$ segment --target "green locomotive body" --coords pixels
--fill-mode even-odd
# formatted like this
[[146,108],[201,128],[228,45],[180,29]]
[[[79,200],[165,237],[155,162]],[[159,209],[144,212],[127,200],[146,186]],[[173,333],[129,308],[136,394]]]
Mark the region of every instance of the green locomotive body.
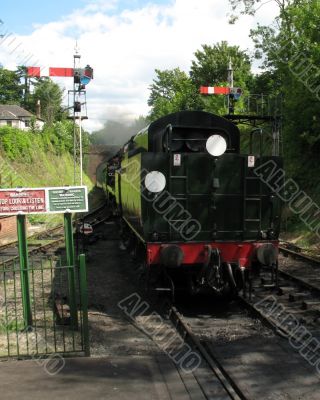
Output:
[[235,283],[236,270],[250,268],[257,257],[257,248],[271,264],[276,264],[277,241],[280,230],[281,201],[261,178],[259,171],[267,164],[271,162],[276,169],[282,168],[282,157],[257,154],[241,154],[240,149],[240,131],[234,123],[222,117],[203,112],[185,111],[166,116],[156,121],[132,138],[115,158],[110,159],[109,163],[115,172],[112,176],[106,175],[106,184],[110,197],[116,204],[122,218],[130,231],[145,248],[147,265],[152,266],[163,265],[167,268],[193,267],[197,272],[214,265],[218,268],[227,269],[227,281]]

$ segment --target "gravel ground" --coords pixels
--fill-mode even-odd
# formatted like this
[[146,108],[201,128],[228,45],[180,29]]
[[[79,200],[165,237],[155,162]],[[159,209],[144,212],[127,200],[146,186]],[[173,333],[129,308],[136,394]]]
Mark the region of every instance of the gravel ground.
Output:
[[[293,275],[296,275],[307,278],[310,276],[314,276],[315,274],[320,276],[320,269],[318,266],[314,266],[311,262],[301,260],[292,258],[291,256],[286,257],[281,254],[279,256],[279,265],[280,269]],[[316,283],[320,284],[320,282]]]
[[148,355],[161,353],[160,349],[151,338],[142,331],[146,328],[147,319],[149,325],[153,323],[150,315],[155,309],[151,303],[144,314],[133,321],[119,308],[118,303],[130,295],[143,297],[144,295],[139,293],[139,277],[141,273],[126,251],[120,249],[120,243],[116,235],[116,226],[112,223],[108,223],[98,229],[105,234],[106,240],[100,240],[89,247],[87,267],[88,271],[89,319],[91,347],[91,353],[94,358],[109,355]]

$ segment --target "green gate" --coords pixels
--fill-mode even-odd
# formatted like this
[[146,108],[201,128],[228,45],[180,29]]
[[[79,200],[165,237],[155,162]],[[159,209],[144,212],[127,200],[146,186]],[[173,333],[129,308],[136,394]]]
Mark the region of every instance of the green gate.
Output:
[[[75,265],[64,265],[60,258],[36,258],[30,261],[28,267],[23,269],[18,261],[9,264],[1,263],[0,268],[0,358],[30,358],[54,355],[90,355],[88,327],[87,294],[87,286],[85,256],[80,254],[78,261]],[[27,281],[28,288],[25,287]]]
[[[0,189],[1,204],[0,215],[16,215],[19,257],[19,262],[0,262],[0,358],[7,357],[38,357],[54,355],[75,355],[81,353],[90,356],[88,326],[87,292],[85,256],[81,254],[77,260],[75,254],[73,236],[72,212],[88,212],[88,201],[87,188],[83,186],[68,187]],[[64,213],[64,221],[66,260],[63,264],[61,259],[35,258],[29,261],[26,227],[26,215],[39,214]]]

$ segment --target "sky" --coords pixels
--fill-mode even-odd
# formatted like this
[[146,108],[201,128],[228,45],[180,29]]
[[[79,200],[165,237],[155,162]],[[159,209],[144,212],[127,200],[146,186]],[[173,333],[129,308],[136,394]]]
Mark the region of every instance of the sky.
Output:
[[[273,0],[266,0],[257,12],[255,17],[244,16],[234,25],[228,25],[228,15],[231,11],[228,0],[60,0],[50,1],[30,0],[26,1],[10,0],[3,3],[0,12],[0,34],[5,35],[0,41],[0,63],[6,68],[14,70],[17,65],[48,67],[73,67],[73,57],[77,43],[80,56],[80,67],[90,64],[94,70],[94,78],[87,87],[87,105],[88,119],[84,122],[86,130],[93,131],[101,128],[107,120],[131,121],[141,115],[146,115],[149,111],[147,104],[149,93],[149,87],[155,77],[155,69],[169,69],[178,67],[186,72],[190,70],[195,51],[199,50],[203,44],[212,45],[223,40],[244,50],[252,51],[254,47],[248,33],[257,23],[270,24],[278,13]],[[72,87],[72,78],[53,78],[66,91],[65,104],[67,104],[67,93]]]

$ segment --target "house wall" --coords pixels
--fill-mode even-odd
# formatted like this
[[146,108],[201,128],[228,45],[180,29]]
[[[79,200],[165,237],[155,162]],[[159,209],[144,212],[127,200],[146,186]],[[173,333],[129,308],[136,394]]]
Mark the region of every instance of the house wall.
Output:
[[[25,124],[25,122],[20,120],[11,120],[12,124],[11,126],[14,128],[16,128],[27,131],[30,130],[30,127],[26,127]],[[35,125],[37,129],[42,129],[44,125],[44,122],[40,120],[36,120],[36,121]],[[0,120],[0,126],[7,126],[7,120]]]
[[[17,240],[17,217],[15,216],[1,216],[0,219],[0,246]],[[29,230],[31,225],[30,224],[28,220],[26,220],[26,226],[28,235],[29,237],[30,233]]]
[[14,216],[10,216],[6,217],[0,218],[0,245],[2,245],[17,240],[17,228],[16,217]]
[[[17,120],[11,120],[12,122],[12,127],[22,129],[26,128],[25,127],[24,123],[23,122],[23,127],[21,127],[21,121]],[[0,120],[0,126],[7,126],[8,124],[7,125],[7,120]]]

